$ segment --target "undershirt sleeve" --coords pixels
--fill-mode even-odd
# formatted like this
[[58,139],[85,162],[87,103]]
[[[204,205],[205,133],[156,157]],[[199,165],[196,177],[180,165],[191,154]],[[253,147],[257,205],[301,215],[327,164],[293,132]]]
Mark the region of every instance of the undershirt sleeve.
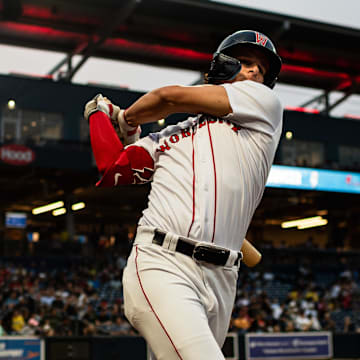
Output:
[[91,144],[97,167],[102,176],[101,180],[97,182],[96,186],[107,187],[129,184],[142,184],[151,181],[154,170],[154,161],[147,150],[140,146],[132,145],[125,148],[118,137],[113,127],[109,118],[105,113],[98,111],[90,116],[90,136]]

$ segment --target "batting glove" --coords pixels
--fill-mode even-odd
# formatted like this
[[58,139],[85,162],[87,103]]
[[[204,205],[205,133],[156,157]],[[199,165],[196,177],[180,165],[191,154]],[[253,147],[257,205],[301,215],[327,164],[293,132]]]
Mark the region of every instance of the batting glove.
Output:
[[120,129],[124,140],[124,144],[127,145],[131,144],[135,142],[140,139],[141,130],[140,126],[133,127],[129,125],[126,121],[125,114],[125,110],[120,110],[118,114],[118,118],[117,118]]
[[102,111],[103,112],[108,116],[110,117],[109,108],[105,102],[104,98],[103,98],[102,94],[98,94],[92,99],[86,103],[84,111],[84,119],[89,120],[90,115],[98,111]]
[[133,143],[140,139],[141,130],[140,126],[134,127],[130,126],[126,121],[125,115],[125,111],[118,106],[113,104],[110,100],[106,98],[98,98],[98,104],[102,108],[104,107],[108,112],[108,116],[110,117],[112,124],[118,135],[120,139],[124,145],[134,144]]
[[117,121],[120,110],[120,107],[113,104],[108,99],[103,97],[102,94],[98,94],[91,100],[85,105],[84,117],[88,122],[91,115],[92,114],[98,111],[105,113],[109,118],[119,138],[123,138],[119,125],[118,120]]

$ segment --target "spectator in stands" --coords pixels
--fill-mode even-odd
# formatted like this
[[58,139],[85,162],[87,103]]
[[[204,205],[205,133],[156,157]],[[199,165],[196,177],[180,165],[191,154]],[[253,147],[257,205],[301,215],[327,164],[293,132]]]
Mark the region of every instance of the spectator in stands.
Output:
[[95,321],[95,323],[97,330],[101,332],[106,333],[108,332],[108,327],[112,324],[111,319],[108,312],[105,308],[102,308]]
[[305,298],[306,300],[310,300],[313,302],[318,302],[319,300],[319,296],[318,292],[316,288],[316,284],[312,282],[310,282],[306,288],[305,291]]
[[295,331],[295,327],[289,311],[287,307],[285,307],[278,321],[278,324],[282,332]]
[[57,291],[55,294],[55,298],[53,302],[52,303],[52,307],[57,309],[59,310],[63,310],[64,308],[64,303],[62,299],[62,296],[61,291]]
[[284,330],[282,331],[287,332],[292,332],[296,331],[296,328],[293,320],[291,319],[286,319],[284,324],[285,326],[284,325]]
[[45,320],[44,321],[41,330],[42,331],[41,335],[46,336],[54,336],[54,330],[51,326],[50,321],[51,320],[47,319]]
[[41,293],[40,302],[43,304],[47,304],[45,305],[51,306],[53,301],[55,300],[55,293],[53,288],[45,288]]
[[271,326],[271,330],[270,332],[278,333],[281,332],[281,327],[279,322],[277,321],[273,321],[272,328]]
[[267,332],[267,327],[268,325],[266,319],[266,313],[263,311],[258,311],[255,316],[255,317],[251,323],[251,325],[248,330],[250,332]]
[[[272,314],[272,309],[270,300],[266,292],[264,291],[263,291],[258,295],[257,300],[257,301],[260,305],[261,310],[266,314],[266,318],[267,317]],[[261,284],[259,284],[259,287],[263,285]]]
[[47,315],[45,315],[44,320],[48,322],[52,329],[55,331],[59,329],[61,325],[62,321],[62,313],[55,308],[50,308],[48,311]]
[[330,299],[337,299],[340,294],[341,290],[340,279],[336,279],[336,280],[331,286],[329,291],[329,295]]
[[14,334],[21,334],[21,332],[25,325],[25,321],[23,315],[20,311],[20,310],[15,309],[13,312],[13,314],[11,320],[11,327]]
[[311,328],[312,323],[310,318],[309,317],[305,315],[305,311],[303,309],[299,309],[297,316],[296,314],[294,318],[295,329],[299,331],[309,331]]
[[66,298],[65,303],[64,311],[66,315],[67,316],[73,318],[77,318],[78,312],[77,304],[78,300],[76,294],[71,294]]
[[305,301],[304,304],[303,308],[306,316],[311,316],[311,318],[318,319],[318,312],[316,308],[316,304],[315,302]]
[[271,307],[273,320],[274,319],[278,321],[283,312],[285,307],[285,303],[280,303],[279,299],[278,298],[273,298],[271,301],[270,305]]
[[327,312],[325,312],[323,317],[324,318],[320,319],[321,326],[324,331],[335,331],[336,327],[335,321],[331,318],[331,314],[328,310]]
[[346,333],[356,332],[356,325],[355,323],[350,316],[345,316],[344,319],[344,323],[343,332]]
[[245,305],[244,307],[240,308],[238,315],[233,318],[232,319],[230,327],[232,331],[236,331],[242,333],[246,332],[250,327],[252,322],[252,320],[248,313],[248,309]]
[[108,313],[109,314],[109,318],[111,321],[111,322],[115,323],[117,318],[119,317],[120,313],[119,305],[116,303],[115,303],[110,306]]
[[[99,262],[83,265],[74,265],[66,269],[49,269],[43,264],[29,264],[29,266],[11,264],[7,267],[0,266],[0,318],[0,334],[37,335],[99,335],[94,323],[100,316],[94,309],[105,309],[109,318],[108,326],[104,335],[121,332],[129,325],[125,319],[117,320],[118,317],[123,315],[121,308],[122,300],[121,289],[118,285],[119,270],[115,255],[110,264]],[[358,283],[360,277],[349,262],[343,268],[345,272],[338,275],[338,280],[327,287],[314,283],[314,279],[304,282],[303,287],[297,287],[296,301],[290,301],[282,297],[269,299],[270,293],[261,291],[271,286],[271,280],[264,275],[267,271],[249,275],[245,268],[241,274],[237,297],[230,329],[247,333],[250,329],[243,318],[244,307],[252,320],[257,313],[261,313],[260,319],[266,326],[253,325],[257,327],[256,331],[295,331],[294,322],[297,309],[302,309],[311,322],[310,331],[324,330],[335,331],[360,332],[360,321],[352,311],[360,308]],[[12,321],[15,315],[20,313],[24,322],[19,332],[12,328]],[[289,283],[292,275],[290,270],[283,279],[276,273],[277,282]],[[344,304],[347,294],[351,294],[351,300]],[[88,285],[88,281],[96,283],[95,288]],[[49,296],[49,288],[55,299]],[[357,259],[353,265],[357,266]],[[333,318],[329,315],[333,311]],[[51,290],[54,285],[57,289]]]
[[10,308],[14,308],[19,302],[16,291],[11,291],[10,296],[5,300],[4,305]]
[[293,301],[299,300],[298,299],[300,296],[301,290],[300,292],[299,288],[295,288],[291,290],[288,294],[288,301],[294,300]]
[[97,317],[94,307],[92,304],[88,304],[87,307],[86,312],[82,315],[84,316],[80,316],[80,322],[82,331],[82,334],[87,335],[95,335],[96,333],[96,328],[95,324]]
[[132,329],[131,325],[124,319],[123,319],[120,315],[116,317],[115,322],[111,324],[108,328],[109,335],[115,336],[126,335],[134,335],[134,331]]
[[0,318],[0,337],[3,336],[7,335],[6,334],[6,332],[3,326],[2,322],[2,318]]
[[27,332],[26,330],[25,334],[23,330],[23,334],[30,335],[36,335],[40,333],[40,331],[38,317],[36,314],[33,314],[28,318],[27,323]]
[[250,304],[250,300],[247,292],[239,289],[237,293],[236,307],[240,308],[243,307],[247,306]]
[[311,321],[311,324],[310,331],[318,331],[322,330],[320,322],[317,316],[314,316],[313,314],[309,314],[307,315]]

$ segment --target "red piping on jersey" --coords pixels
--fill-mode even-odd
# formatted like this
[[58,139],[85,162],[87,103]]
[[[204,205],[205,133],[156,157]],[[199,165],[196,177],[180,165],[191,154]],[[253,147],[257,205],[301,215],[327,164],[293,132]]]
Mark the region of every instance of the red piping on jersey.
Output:
[[213,147],[212,139],[210,129],[209,122],[207,122],[207,126],[209,135],[209,139],[211,148],[211,152],[212,156],[214,171],[214,213],[213,232],[211,241],[213,244],[214,240],[216,223],[216,218],[217,198],[217,181],[216,170],[214,154]]
[[175,351],[180,359],[183,360],[177,349],[174,344],[170,336],[166,330],[159,317],[154,310],[148,297],[145,292],[141,281],[140,276],[138,269],[138,265],[137,261],[138,255],[138,246],[136,246],[136,253],[135,262],[137,275],[140,286],[143,294],[148,304],[163,330],[170,341]]
[[193,204],[192,219],[188,232],[187,237],[191,236],[190,235],[190,232],[194,222],[195,214],[195,164],[194,145],[194,134],[192,131],[192,158],[193,176]]

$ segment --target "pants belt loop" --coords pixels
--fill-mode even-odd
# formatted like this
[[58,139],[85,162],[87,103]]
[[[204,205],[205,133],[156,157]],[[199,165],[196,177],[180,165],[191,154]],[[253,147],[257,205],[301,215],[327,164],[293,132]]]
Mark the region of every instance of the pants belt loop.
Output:
[[236,261],[236,260],[238,256],[237,252],[233,251],[230,251],[227,261],[224,267],[227,268],[231,268],[235,265]]
[[175,235],[170,233],[167,233],[165,237],[165,243],[167,240],[167,245],[169,246],[165,247],[172,253],[175,253],[178,240],[178,236]]
[[171,237],[169,233],[166,233],[164,239],[162,246],[164,249],[168,250],[170,245]]

